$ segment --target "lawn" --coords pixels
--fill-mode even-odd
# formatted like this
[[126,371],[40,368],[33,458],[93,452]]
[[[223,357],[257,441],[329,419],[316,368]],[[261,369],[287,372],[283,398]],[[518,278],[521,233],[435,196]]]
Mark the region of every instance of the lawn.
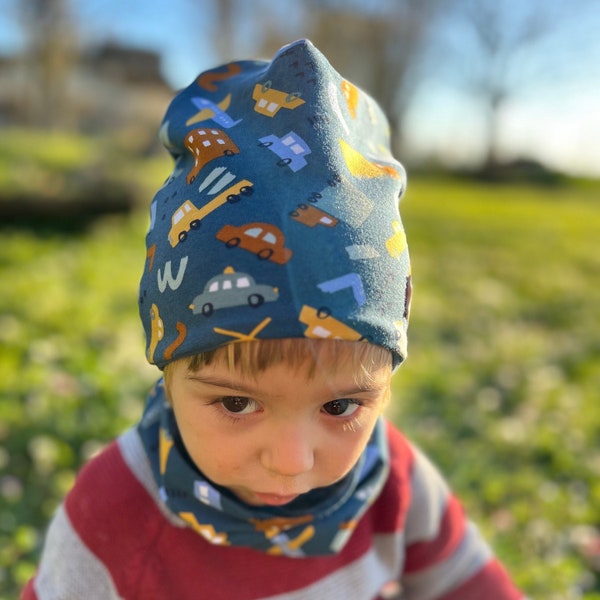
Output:
[[[414,293],[410,332],[409,359],[396,374],[391,418],[433,457],[520,585],[533,597],[547,600],[600,599],[600,406],[596,395],[600,387],[599,254],[596,247],[600,228],[599,187],[576,184],[544,188],[510,185],[489,186],[450,179],[413,180],[402,205],[413,263]],[[145,363],[141,328],[137,315],[137,285],[145,257],[143,240],[148,221],[144,211],[127,217],[104,218],[80,235],[3,228],[0,235],[0,600],[11,599],[35,568],[46,523],[71,484],[80,465],[139,416],[145,392],[157,373]]]

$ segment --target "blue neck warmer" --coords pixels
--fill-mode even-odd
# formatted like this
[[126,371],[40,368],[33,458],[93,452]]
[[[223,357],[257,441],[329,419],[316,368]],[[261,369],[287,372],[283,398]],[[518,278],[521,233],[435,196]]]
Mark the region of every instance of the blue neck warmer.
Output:
[[138,427],[162,499],[170,510],[210,543],[223,546],[244,546],[272,554],[294,557],[329,555],[338,552],[347,542],[360,518],[378,496],[387,478],[389,470],[388,450],[384,422],[379,420],[363,453],[354,467],[342,480],[328,487],[316,489],[304,494],[285,506],[277,507],[247,505],[226,489],[211,482],[198,469],[189,457],[182,442],[173,412],[166,399],[161,380],[150,393],[144,415]]

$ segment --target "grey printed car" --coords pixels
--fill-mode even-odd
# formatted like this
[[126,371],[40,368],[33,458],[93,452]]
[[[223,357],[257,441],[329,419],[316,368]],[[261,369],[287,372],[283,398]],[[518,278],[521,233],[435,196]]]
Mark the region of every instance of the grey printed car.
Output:
[[227,267],[223,273],[212,278],[207,283],[203,292],[194,298],[193,303],[188,307],[196,314],[202,314],[208,317],[217,309],[246,305],[257,307],[266,302],[276,301],[279,295],[278,288],[263,284],[257,284],[252,276],[246,273],[236,272],[231,267]]

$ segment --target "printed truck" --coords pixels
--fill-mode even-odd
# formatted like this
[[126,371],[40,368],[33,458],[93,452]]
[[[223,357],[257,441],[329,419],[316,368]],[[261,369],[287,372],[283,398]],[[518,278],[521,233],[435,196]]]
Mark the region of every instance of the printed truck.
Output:
[[172,224],[168,236],[171,246],[174,247],[179,243],[185,241],[190,231],[199,228],[202,220],[208,215],[227,202],[232,203],[238,202],[242,196],[248,197],[252,195],[253,191],[253,184],[247,180],[243,180],[238,183],[230,187],[200,208],[196,207],[190,200],[186,200],[172,215]]
[[254,87],[252,96],[255,101],[254,110],[258,113],[268,117],[274,117],[281,108],[291,109],[292,110],[306,102],[300,98],[298,94],[272,89],[271,80],[262,84],[258,83]]

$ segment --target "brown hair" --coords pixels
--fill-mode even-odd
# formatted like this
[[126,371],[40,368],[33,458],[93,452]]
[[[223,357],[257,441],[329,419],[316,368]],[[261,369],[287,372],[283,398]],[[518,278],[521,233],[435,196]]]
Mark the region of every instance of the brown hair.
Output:
[[[365,342],[354,342],[339,340],[321,340],[305,338],[285,338],[281,339],[269,339],[227,344],[212,350],[179,360],[187,361],[188,370],[193,372],[205,366],[219,362],[226,362],[231,370],[236,369],[246,376],[264,371],[270,366],[284,363],[293,369],[306,368],[307,377],[312,377],[317,367],[324,368],[334,372],[337,363],[341,360],[345,363],[349,361],[353,364],[357,379],[368,378],[372,370],[386,366],[392,367],[392,353],[383,347]],[[324,344],[335,345],[334,358],[326,357],[323,352]],[[165,382],[168,388],[170,368],[173,362],[164,367]]]

